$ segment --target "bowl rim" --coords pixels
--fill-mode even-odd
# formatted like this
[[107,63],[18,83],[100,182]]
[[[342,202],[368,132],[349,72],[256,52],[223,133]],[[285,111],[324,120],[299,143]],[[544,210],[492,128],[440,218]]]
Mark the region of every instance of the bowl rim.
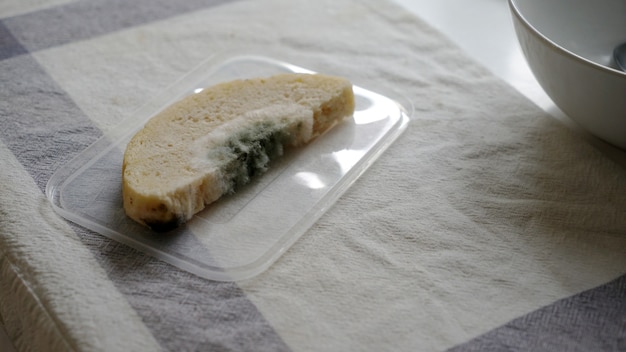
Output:
[[591,67],[612,75],[616,74],[626,79],[626,72],[609,66],[600,64],[596,62],[583,57],[567,49],[566,49],[550,39],[533,26],[525,17],[516,5],[516,0],[508,0],[509,6],[515,16],[519,19],[521,23],[542,41],[558,52]]

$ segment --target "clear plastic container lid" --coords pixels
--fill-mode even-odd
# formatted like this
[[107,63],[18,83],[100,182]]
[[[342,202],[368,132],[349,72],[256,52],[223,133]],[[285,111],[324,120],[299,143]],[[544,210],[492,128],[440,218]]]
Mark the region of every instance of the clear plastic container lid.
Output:
[[354,115],[304,147],[288,150],[282,158],[273,161],[267,173],[258,176],[248,185],[210,205],[180,228],[164,234],[156,233],[136,223],[124,214],[122,199],[122,161],[126,144],[148,119],[167,106],[183,97],[220,82],[244,78],[260,77],[287,72],[314,73],[307,69],[262,56],[235,56],[231,57],[214,57],[198,67],[149,102],[118,127],[100,139],[55,173],[48,182],[46,193],[58,213],[69,220],[204,278],[222,281],[234,281],[250,278],[262,272],[278,259],[327,210],[406,128],[411,113],[396,101],[377,93],[355,86],[356,109]]

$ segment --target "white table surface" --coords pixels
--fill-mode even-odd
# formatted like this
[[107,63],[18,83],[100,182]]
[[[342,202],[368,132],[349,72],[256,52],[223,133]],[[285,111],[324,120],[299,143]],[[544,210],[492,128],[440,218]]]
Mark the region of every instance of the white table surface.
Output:
[[[559,110],[544,92],[535,79],[526,63],[517,41],[513,27],[507,0],[392,0],[405,7],[446,35],[454,42],[462,48],[473,58],[485,66],[498,76],[510,84],[551,115],[578,132],[608,156],[626,167],[626,152],[614,148],[590,136],[586,132],[582,131]],[[0,325],[0,351],[13,352],[14,350]]]

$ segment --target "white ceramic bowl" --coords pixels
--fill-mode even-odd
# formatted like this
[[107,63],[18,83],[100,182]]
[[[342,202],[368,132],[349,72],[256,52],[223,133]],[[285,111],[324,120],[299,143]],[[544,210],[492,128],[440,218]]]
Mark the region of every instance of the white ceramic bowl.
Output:
[[598,137],[621,148],[626,149],[626,72],[617,69],[612,59],[613,50],[617,45],[626,41],[626,0],[509,0],[516,33],[527,61],[538,82],[559,108],[578,124]]

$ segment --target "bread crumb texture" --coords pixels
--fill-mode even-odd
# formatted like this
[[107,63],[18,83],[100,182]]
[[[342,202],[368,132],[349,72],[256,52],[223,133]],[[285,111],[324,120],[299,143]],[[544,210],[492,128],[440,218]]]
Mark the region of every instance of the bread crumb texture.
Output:
[[354,97],[351,83],[343,78],[317,74],[300,74],[292,73],[263,78],[231,81],[207,88],[175,103],[153,117],[135,135],[126,147],[123,163],[123,197],[125,213],[134,220],[159,232],[167,231],[179,226],[210,203],[246,184],[256,175],[266,171],[271,160],[282,155],[284,148],[304,145],[354,112]]

